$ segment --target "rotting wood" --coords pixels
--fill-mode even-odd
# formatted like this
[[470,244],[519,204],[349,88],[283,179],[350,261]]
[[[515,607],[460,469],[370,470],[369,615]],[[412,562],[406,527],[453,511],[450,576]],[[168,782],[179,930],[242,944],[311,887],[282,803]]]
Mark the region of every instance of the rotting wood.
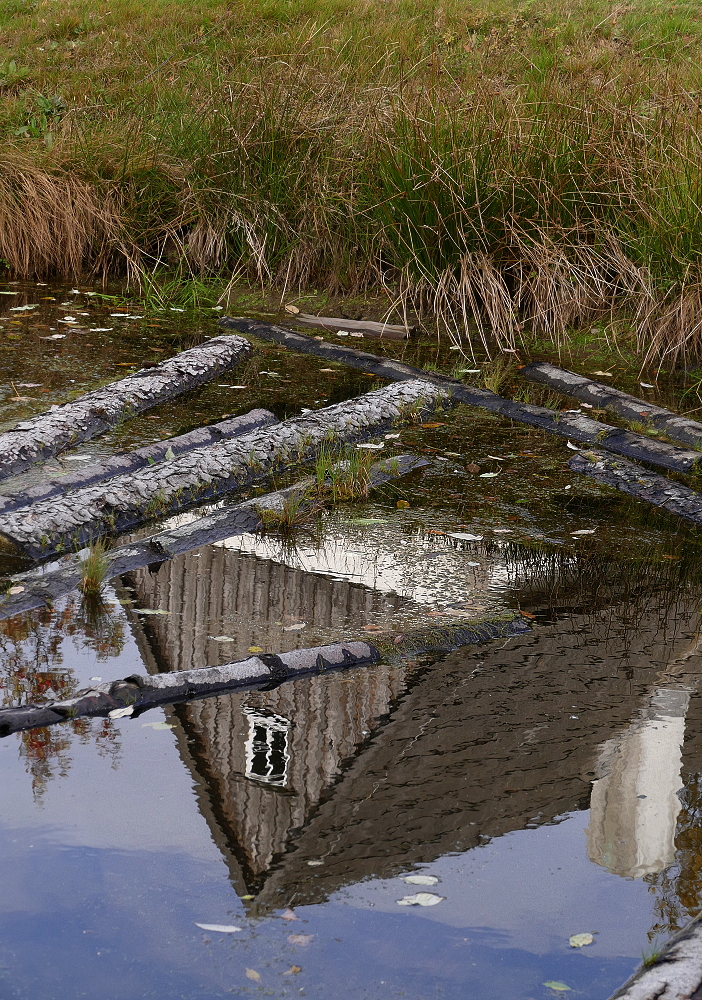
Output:
[[702,524],[702,494],[686,486],[620,458],[616,459],[595,450],[578,452],[570,459],[568,464],[571,471],[578,472],[636,498],[661,508],[679,517],[697,524]]
[[[295,493],[304,493],[316,484],[316,478],[309,477],[284,489],[234,505],[221,508],[175,528],[170,528],[143,539],[105,551],[105,579],[110,579],[141,568],[171,559],[185,552],[238,535],[261,530],[263,526],[261,511],[281,511],[286,500]],[[6,593],[0,596],[0,621],[51,604],[79,586],[81,579],[81,556],[75,553],[64,558],[59,566],[47,572],[37,569],[13,576],[11,582],[13,586],[23,588],[20,593]],[[407,453],[373,463],[368,473],[369,486],[373,488],[431,464],[426,460]]]
[[363,371],[396,381],[407,379],[421,379],[447,388],[455,402],[482,408],[555,435],[587,444],[595,444],[608,451],[630,458],[688,474],[702,461],[702,454],[649,438],[641,434],[616,428],[583,415],[558,412],[546,408],[507,399],[487,390],[465,384],[445,376],[347,347],[322,341],[276,326],[246,319],[223,317],[219,322],[223,328],[236,330],[299,351],[350,365]]
[[412,331],[408,327],[372,321],[349,320],[343,318],[323,317],[302,313],[294,314],[294,321],[310,325],[333,330],[351,331],[376,337],[392,340],[406,340]]
[[165,360],[150,368],[145,368],[69,402],[51,407],[49,411],[17,424],[14,428],[0,434],[0,479],[19,473],[33,464],[103,433],[123,420],[196,387],[235,367],[252,353],[251,345],[240,336],[219,336]]
[[307,413],[233,439],[195,450],[177,458],[21,508],[0,514],[0,534],[14,550],[38,561],[60,553],[74,551],[97,537],[120,534],[156,516],[166,516],[188,506],[222,496],[293,465],[309,462],[322,448],[372,438],[397,423],[434,414],[439,407],[452,405],[451,395],[445,388],[422,381],[406,382],[372,391],[358,398]]
[[258,428],[278,423],[278,418],[267,409],[255,409],[246,414],[199,428],[182,435],[156,442],[135,450],[114,455],[100,462],[86,465],[69,474],[48,478],[39,484],[11,494],[0,495],[0,513],[29,505],[67,491],[76,489],[170,459],[199,447],[203,447],[221,440],[237,437]]
[[693,920],[668,942],[653,965],[648,966],[642,965],[623,986],[611,996],[609,1000],[702,1000],[702,918],[698,917]]
[[602,409],[609,409],[630,421],[645,422],[653,429],[696,449],[702,445],[702,423],[635,397],[607,385],[558,367],[547,362],[533,362],[520,370],[520,376],[534,382],[544,384],[559,392]]
[[148,708],[233,690],[270,688],[295,677],[376,664],[388,658],[450,651],[464,645],[483,643],[528,632],[531,627],[519,615],[471,622],[447,623],[437,628],[412,630],[400,637],[401,643],[374,644],[361,640],[352,640],[276,654],[259,654],[225,665],[151,675],[135,675],[82,690],[72,699],[60,702],[0,709],[0,737],[15,732],[87,716],[106,716],[112,713],[135,715]]

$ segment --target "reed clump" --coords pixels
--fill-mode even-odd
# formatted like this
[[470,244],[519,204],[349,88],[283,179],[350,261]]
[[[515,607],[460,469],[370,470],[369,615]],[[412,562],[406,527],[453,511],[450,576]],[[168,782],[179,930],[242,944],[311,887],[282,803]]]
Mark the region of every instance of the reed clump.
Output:
[[87,553],[80,563],[80,571],[81,575],[80,588],[85,599],[93,601],[101,601],[104,585],[106,580],[109,567],[107,556],[107,549],[103,541],[97,541],[89,546]]
[[593,3],[582,9],[553,0],[538,13],[490,0],[474,5],[421,1],[410,18],[400,0],[387,0],[383,8],[350,0],[322,0],[294,14],[283,1],[208,4],[207,11],[161,0],[142,17],[127,0],[112,3],[108,18],[96,4],[70,0],[58,22],[45,4],[14,2],[12,19],[0,13],[14,67],[5,84],[0,161],[0,252],[16,276],[125,273],[149,290],[178,276],[217,276],[224,286],[250,280],[278,290],[326,289],[335,294],[385,289],[390,307],[434,318],[440,331],[458,342],[512,349],[527,335],[546,336],[561,346],[574,326],[613,321],[650,357],[702,355],[702,126],[694,54],[702,51],[702,31],[692,7],[654,13]]

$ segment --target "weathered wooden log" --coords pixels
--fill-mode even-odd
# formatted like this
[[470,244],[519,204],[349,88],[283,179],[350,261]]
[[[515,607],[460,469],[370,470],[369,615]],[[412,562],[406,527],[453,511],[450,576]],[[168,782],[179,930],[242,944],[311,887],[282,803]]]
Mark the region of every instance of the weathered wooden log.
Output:
[[645,422],[652,428],[696,449],[702,446],[702,423],[637,398],[612,387],[545,362],[534,362],[521,369],[520,375],[528,380],[546,385],[561,393],[603,409],[610,409],[630,421]]
[[698,916],[669,941],[653,965],[648,966],[642,965],[627,982],[611,996],[609,1000],[702,1000],[702,918]]
[[568,463],[571,470],[580,473],[694,523],[702,524],[702,495],[694,490],[640,466],[620,458],[616,459],[595,450],[576,453]]
[[546,408],[507,399],[487,390],[465,384],[445,376],[347,347],[322,341],[275,326],[252,320],[224,317],[219,322],[223,328],[232,329],[300,351],[334,361],[345,363],[364,371],[397,381],[405,379],[422,379],[447,388],[455,402],[479,407],[559,436],[588,444],[596,444],[608,451],[684,473],[691,473],[702,459],[701,453],[681,449],[668,443],[653,440],[641,434],[616,428],[582,415],[557,412]]
[[[259,531],[264,527],[262,511],[282,511],[286,500],[294,494],[305,493],[316,484],[316,479],[310,477],[287,488],[231,506],[224,507],[184,525],[162,531],[144,539],[108,550],[105,554],[105,580],[148,566],[163,562],[187,551],[245,533]],[[80,585],[81,579],[81,556],[75,554],[64,559],[59,566],[47,572],[37,569],[15,575],[11,582],[14,588],[22,588],[19,593],[6,593],[0,597],[0,620],[51,604]],[[368,473],[370,487],[374,488],[428,465],[427,460],[406,453],[374,463]],[[310,495],[309,504],[315,504],[315,496]]]
[[163,516],[226,494],[296,464],[309,462],[324,446],[367,439],[404,420],[433,413],[442,405],[451,405],[450,392],[423,381],[413,381],[385,387],[355,399],[317,410],[209,447],[197,449],[169,461],[99,483],[13,511],[0,514],[0,533],[7,545],[37,561],[64,552],[75,551],[97,537],[120,534],[158,515]]
[[235,336],[220,336],[163,361],[151,368],[145,368],[72,401],[51,407],[49,411],[17,424],[13,429],[0,434],[0,479],[16,474],[37,462],[104,432],[122,420],[203,384],[222,373],[235,367],[251,354],[251,346],[245,339]]
[[[398,644],[391,642],[385,648],[360,639],[276,654],[259,654],[225,665],[151,675],[135,675],[80,691],[74,698],[60,702],[0,709],[0,736],[85,716],[127,716],[157,706],[233,690],[269,688],[299,676],[375,664],[390,656],[398,658]],[[474,622],[448,623],[437,629],[419,629],[402,636],[403,655],[446,652],[465,645],[482,643],[527,632],[531,627],[520,617],[516,615]]]
[[237,437],[258,428],[278,423],[278,418],[267,409],[255,409],[246,414],[199,428],[182,435],[156,442],[130,452],[119,453],[102,461],[84,466],[72,473],[48,478],[41,483],[18,492],[0,496],[0,513],[29,505],[52,496],[105,480],[117,475],[127,473],[214,443],[221,440]]
[[333,330],[352,331],[371,336],[393,340],[404,340],[410,335],[410,330],[403,326],[371,321],[358,321],[341,318],[315,316],[303,313],[299,313],[294,316],[294,321],[310,325]]

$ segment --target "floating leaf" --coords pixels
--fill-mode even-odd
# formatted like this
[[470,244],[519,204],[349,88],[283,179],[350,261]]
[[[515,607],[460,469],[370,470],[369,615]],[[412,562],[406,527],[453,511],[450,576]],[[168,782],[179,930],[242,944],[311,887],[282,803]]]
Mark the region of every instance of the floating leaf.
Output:
[[480,466],[475,463],[470,463],[466,465],[466,471],[473,473],[478,473],[480,470]]
[[25,587],[20,585],[16,585],[9,588],[8,593],[11,594],[16,594],[24,592]]
[[499,473],[497,472],[489,472],[485,473],[481,473],[480,478],[493,478],[499,475]]
[[571,449],[569,450],[579,451],[581,450],[578,446],[574,445],[569,439],[566,444],[567,448]]
[[505,461],[505,458],[504,458],[500,456],[496,456],[489,454],[487,457],[494,460],[501,461]]
[[581,536],[592,535],[596,533],[596,529],[582,529],[571,532],[571,536]]
[[656,387],[652,384],[641,382],[640,381],[639,385],[645,388],[653,388]]
[[263,647],[257,646],[252,646],[248,648],[248,651],[252,653],[258,653],[263,652]]
[[404,877],[403,881],[408,884],[429,885],[434,885],[439,882],[439,878],[433,875],[419,874],[415,874]]
[[433,893],[425,892],[419,892],[413,895],[408,895],[397,901],[397,905],[410,906],[416,905],[423,906],[435,906],[447,897],[440,896]]
[[29,311],[38,308],[38,304],[28,304],[30,305],[25,305],[14,307],[10,307],[10,312],[20,312]]
[[459,540],[472,541],[477,542],[482,541],[484,536],[471,534],[462,532],[448,532],[448,536]]
[[570,947],[579,948],[592,944],[594,940],[593,934],[585,932],[576,934],[570,936],[569,941]]
[[291,304],[285,304],[285,311],[290,314],[295,315],[300,312],[299,308]]
[[611,372],[599,371],[595,371],[590,373],[593,375],[608,377],[612,377],[613,373]]
[[109,712],[108,715],[110,719],[117,719],[129,716],[133,714],[134,708],[133,706],[125,706],[127,707],[115,709]]
[[448,425],[444,422],[432,422],[430,423],[425,423],[419,426],[426,429],[432,429]]
[[49,341],[61,339],[65,339],[66,334],[55,333],[51,335],[46,336],[42,336],[38,339],[48,340]]
[[290,934],[287,939],[290,944],[302,946],[308,946],[312,941],[315,935],[311,934]]
[[195,922],[195,926],[196,926],[208,932],[228,934],[242,931],[242,928],[232,925],[208,924]]
[[261,981],[261,977],[259,973],[255,970],[246,967],[245,973],[247,978],[254,981],[259,982]]
[[288,908],[281,914],[281,919],[288,921],[298,921],[300,918],[297,917],[292,909]]
[[402,436],[401,435],[400,433],[388,433],[384,435],[384,436],[386,440],[394,439],[398,439]]
[[110,327],[112,328],[91,328],[90,332],[111,332],[114,328]]
[[169,447],[165,453],[164,458],[166,460],[172,460],[175,458],[175,454],[173,451],[172,447],[169,446]]
[[307,622],[299,622],[290,625],[283,628],[283,631],[287,631],[300,630],[307,626]]
[[214,641],[225,642],[231,642],[236,641],[235,638],[224,635],[218,636],[207,636]]
[[356,447],[360,449],[375,450],[380,450],[384,448],[384,443],[366,443],[362,444],[357,444]]
[[508,529],[504,528],[500,529],[496,528],[492,530],[494,534],[499,534],[512,533],[513,529]]
[[292,975],[297,974],[303,971],[303,967],[298,966],[296,965],[292,965],[289,970],[285,971],[282,975]]
[[571,988],[564,983],[559,981],[548,981],[541,984],[546,987],[555,991],[561,992],[572,991]]
[[404,500],[398,500],[396,504],[396,507],[400,509],[406,509],[410,508],[410,504],[408,501]]
[[165,616],[171,615],[169,611],[161,609],[137,609],[137,614],[142,615]]
[[321,860],[310,860],[306,863],[311,867],[315,867],[323,865],[323,861]]

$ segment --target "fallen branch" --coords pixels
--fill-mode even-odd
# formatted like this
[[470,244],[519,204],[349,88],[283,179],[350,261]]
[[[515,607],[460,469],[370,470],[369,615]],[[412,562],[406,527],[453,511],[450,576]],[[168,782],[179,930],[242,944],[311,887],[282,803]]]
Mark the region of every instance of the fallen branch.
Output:
[[692,921],[667,944],[653,965],[640,967],[628,981],[611,996],[610,1000],[695,1000],[702,995],[702,918],[698,917]]
[[610,409],[630,421],[645,422],[653,429],[664,433],[670,437],[695,448],[702,446],[702,424],[667,409],[649,403],[609,386],[545,362],[534,362],[521,369],[520,375],[528,380],[547,385],[561,393],[604,409]]
[[596,444],[608,451],[684,473],[691,473],[702,459],[701,453],[681,449],[668,443],[652,440],[644,435],[616,428],[582,415],[556,412],[547,408],[509,400],[487,390],[467,385],[445,376],[344,346],[329,343],[278,327],[252,320],[224,317],[219,322],[223,328],[232,329],[306,353],[350,365],[363,371],[396,381],[419,379],[447,388],[455,402],[482,408],[518,422],[537,427],[552,434],[587,444]]
[[[316,480],[311,477],[285,489],[232,506],[222,508],[181,526],[163,531],[133,543],[105,551],[105,579],[113,578],[140,568],[165,561],[185,552],[241,534],[262,530],[265,522],[261,512],[282,510],[287,499],[296,493],[303,494],[316,484]],[[64,559],[59,567],[48,572],[36,569],[12,577],[13,589],[22,588],[19,593],[6,593],[0,597],[0,620],[50,604],[81,585],[81,557],[75,554]],[[429,464],[426,460],[410,455],[399,455],[373,464],[368,473],[369,487],[374,488]],[[315,502],[311,495],[309,503]]]
[[196,429],[185,434],[144,446],[134,451],[117,454],[100,462],[87,465],[68,475],[51,477],[39,484],[22,491],[6,495],[0,495],[0,513],[29,505],[67,491],[77,489],[122,474],[140,469],[221,440],[237,437],[257,428],[276,424],[278,420],[273,413],[264,409],[255,409],[246,414]]
[[0,736],[85,716],[127,716],[148,708],[232,690],[269,688],[299,676],[374,664],[403,655],[447,652],[464,645],[481,643],[526,632],[531,628],[520,616],[470,623],[448,624],[436,629],[419,629],[403,635],[402,646],[390,641],[385,648],[360,639],[276,654],[258,654],[230,664],[154,675],[136,675],[82,690],[72,699],[40,706],[36,705],[0,709]]
[[335,330],[352,331],[392,340],[406,340],[410,332],[405,326],[369,321],[348,320],[343,318],[323,317],[301,313],[294,315],[294,321],[314,326]]
[[104,387],[88,393],[72,401],[53,407],[45,413],[16,425],[13,429],[0,434],[0,479],[16,474],[39,461],[103,433],[123,420],[196,387],[235,367],[252,353],[250,344],[239,336],[220,336],[163,361],[151,368],[143,369]]
[[686,486],[623,459],[614,459],[597,451],[584,451],[573,456],[568,463],[572,471],[581,473],[596,480],[694,523],[702,524],[702,495]]

